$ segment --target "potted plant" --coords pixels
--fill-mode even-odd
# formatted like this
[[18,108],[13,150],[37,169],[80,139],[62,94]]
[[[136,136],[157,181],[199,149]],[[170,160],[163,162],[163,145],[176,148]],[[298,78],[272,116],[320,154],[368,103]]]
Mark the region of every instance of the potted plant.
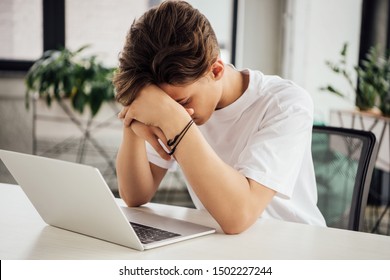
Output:
[[[105,160],[111,169],[115,174],[115,165],[112,157],[104,147],[92,134],[93,130],[100,127],[110,120],[112,116],[107,120],[93,122],[94,118],[98,113],[104,102],[108,102],[115,111],[117,109],[114,102],[114,89],[112,83],[112,77],[115,69],[105,66],[97,60],[96,56],[82,56],[82,52],[87,48],[85,46],[75,51],[72,51],[66,48],[59,50],[48,50],[35,62],[29,70],[25,78],[26,89],[26,106],[29,107],[32,95],[37,96],[42,100],[50,107],[53,101],[56,101],[67,117],[69,121],[75,125],[81,133],[80,141],[76,140],[74,143],[79,146],[76,148],[77,152],[77,162],[83,162],[84,158],[88,151],[87,144],[91,144],[94,148]],[[50,139],[53,149],[57,148],[58,144],[73,138],[69,138],[57,140]],[[38,140],[35,133],[34,141]],[[84,120],[84,116],[87,116],[87,121]],[[82,113],[89,111],[86,115]],[[51,120],[56,121],[55,117]]]
[[390,57],[388,51],[383,55],[381,55],[378,47],[371,47],[367,54],[366,59],[362,60],[362,66],[357,68],[359,80],[359,92],[367,91],[365,92],[371,92],[372,95],[376,95],[377,104],[383,115],[390,115],[390,99]]
[[86,106],[90,107],[91,117],[95,116],[103,103],[114,99],[114,92],[111,80],[114,70],[114,68],[105,67],[103,64],[97,61],[96,56],[82,57],[81,53],[87,47],[85,46],[75,51],[72,51],[66,48],[59,50],[50,50],[45,52],[33,65],[28,72],[25,78],[25,83],[27,88],[26,95],[26,103],[28,107],[31,97],[31,93],[38,93],[39,97],[44,99],[49,107],[53,100],[58,101],[61,107],[65,109],[63,102],[66,99],[70,100],[71,106],[78,112],[83,113]]
[[386,92],[388,93],[383,93],[381,96],[381,98],[380,109],[383,115],[387,117],[390,117],[390,91]]
[[[371,47],[368,52],[365,59],[363,59],[360,66],[355,66],[354,69],[356,71],[358,79],[358,85],[355,87],[346,63],[348,46],[346,42],[340,52],[341,58],[339,62],[335,63],[328,61],[326,63],[332,71],[343,76],[348,82],[356,96],[355,103],[358,108],[363,111],[369,111],[378,106],[384,115],[389,115],[390,83],[390,59],[389,54],[381,55],[378,47]],[[347,97],[347,95],[341,92],[330,85],[320,88],[343,97]]]

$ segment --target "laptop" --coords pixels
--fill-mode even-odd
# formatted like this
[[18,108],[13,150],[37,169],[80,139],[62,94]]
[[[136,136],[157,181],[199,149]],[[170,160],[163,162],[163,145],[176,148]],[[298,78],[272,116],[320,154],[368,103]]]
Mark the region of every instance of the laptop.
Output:
[[97,168],[90,166],[38,156],[3,150],[0,150],[0,158],[14,177],[44,221],[49,225],[121,245],[141,251],[213,233],[216,229],[143,211],[136,207],[132,208],[119,206],[114,196]]

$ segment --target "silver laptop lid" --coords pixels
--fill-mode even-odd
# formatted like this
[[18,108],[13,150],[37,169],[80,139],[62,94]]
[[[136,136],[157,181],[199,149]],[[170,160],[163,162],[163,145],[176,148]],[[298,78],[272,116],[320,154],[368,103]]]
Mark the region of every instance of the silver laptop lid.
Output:
[[0,157],[43,219],[47,224],[133,248],[142,251],[144,248],[125,216],[118,206],[112,193],[102,177],[98,169],[85,165],[8,151],[0,150]]

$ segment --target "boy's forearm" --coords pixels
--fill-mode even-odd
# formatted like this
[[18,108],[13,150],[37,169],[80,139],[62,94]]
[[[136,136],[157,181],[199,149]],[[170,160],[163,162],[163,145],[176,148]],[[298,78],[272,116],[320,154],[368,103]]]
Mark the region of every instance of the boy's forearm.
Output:
[[123,127],[123,138],[118,153],[116,163],[117,174],[119,191],[121,198],[125,201],[128,206],[138,206],[148,202],[155,192],[157,187],[154,182],[148,159],[147,160],[145,144],[144,140],[138,137],[134,133],[130,127]]
[[[183,137],[176,148],[174,155],[190,184],[202,203],[226,233],[238,233],[248,228],[260,215],[274,195],[273,191],[247,178],[229,165],[222,161],[207,142],[197,127],[192,125]],[[125,117],[125,125],[130,123],[134,119],[148,126],[159,127],[165,139],[165,143],[179,135],[190,121],[192,117],[185,108],[156,86],[150,86],[140,93],[136,99],[130,106]]]
[[273,196],[274,192],[248,179],[233,168],[221,160],[205,140],[198,128],[194,125],[187,133],[177,148],[175,156],[181,167],[187,179],[193,188],[195,192],[206,208],[217,221],[226,233],[238,233],[249,227],[260,215]]

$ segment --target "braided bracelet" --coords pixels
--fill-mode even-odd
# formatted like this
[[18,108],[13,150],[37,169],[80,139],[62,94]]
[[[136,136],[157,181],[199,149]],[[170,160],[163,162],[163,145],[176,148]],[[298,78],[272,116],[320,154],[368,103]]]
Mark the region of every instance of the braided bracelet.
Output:
[[192,118],[187,125],[184,128],[181,132],[172,139],[170,139],[167,141],[167,145],[170,147],[172,147],[170,152],[167,154],[172,155],[173,155],[177,147],[181,140],[194,122]]

